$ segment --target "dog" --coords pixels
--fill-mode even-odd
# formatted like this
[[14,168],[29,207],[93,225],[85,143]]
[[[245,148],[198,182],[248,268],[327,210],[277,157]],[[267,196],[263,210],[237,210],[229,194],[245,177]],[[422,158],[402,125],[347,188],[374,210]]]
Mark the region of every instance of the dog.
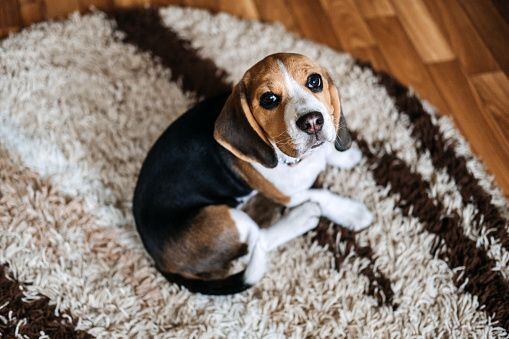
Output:
[[[315,228],[321,215],[354,231],[366,228],[372,221],[372,216],[364,204],[335,194],[325,189],[311,188],[318,175],[329,165],[341,168],[352,168],[361,158],[360,150],[351,148],[351,138],[346,125],[337,88],[326,70],[302,54],[279,53],[268,56],[251,67],[229,93],[205,100],[189,110],[172,123],[151,148],[142,166],[134,193],[133,212],[138,232],[146,249],[154,260],[157,269],[170,281],[182,285],[192,292],[214,295],[232,294],[246,290],[262,278],[267,269],[267,254],[280,245]],[[262,229],[246,214],[237,207],[256,191],[276,202],[294,208],[272,226]],[[235,274],[224,276],[233,260],[246,255],[248,259],[245,269]]]

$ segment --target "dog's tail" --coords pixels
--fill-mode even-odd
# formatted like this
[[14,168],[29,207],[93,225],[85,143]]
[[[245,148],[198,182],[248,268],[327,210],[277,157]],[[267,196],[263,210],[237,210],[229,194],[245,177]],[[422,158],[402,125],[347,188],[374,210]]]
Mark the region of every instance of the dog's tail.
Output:
[[175,283],[186,288],[193,293],[199,293],[209,295],[226,295],[239,293],[248,289],[254,285],[246,283],[245,278],[245,270],[239,272],[221,279],[206,280],[187,278],[178,274],[161,272],[168,281]]

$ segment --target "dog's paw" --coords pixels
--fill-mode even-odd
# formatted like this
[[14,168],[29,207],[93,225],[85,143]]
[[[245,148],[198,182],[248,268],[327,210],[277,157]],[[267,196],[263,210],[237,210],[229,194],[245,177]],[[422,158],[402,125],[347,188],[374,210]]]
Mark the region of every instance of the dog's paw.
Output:
[[359,163],[362,158],[362,152],[358,148],[353,146],[353,147],[346,151],[342,152],[333,152],[330,156],[329,161],[330,165],[343,169],[350,169]]
[[369,226],[373,220],[373,215],[364,204],[357,201],[340,197],[335,197],[328,206],[326,216],[332,221],[354,231],[359,231]]
[[372,214],[364,204],[359,202],[355,202],[355,206],[352,206],[349,225],[344,226],[354,231],[359,231],[368,227],[372,223],[374,218]]
[[301,205],[293,209],[288,213],[287,217],[289,221],[297,227],[306,230],[310,230],[314,228],[318,225],[319,219],[321,215],[321,211],[320,207],[317,203],[311,202],[306,202]]

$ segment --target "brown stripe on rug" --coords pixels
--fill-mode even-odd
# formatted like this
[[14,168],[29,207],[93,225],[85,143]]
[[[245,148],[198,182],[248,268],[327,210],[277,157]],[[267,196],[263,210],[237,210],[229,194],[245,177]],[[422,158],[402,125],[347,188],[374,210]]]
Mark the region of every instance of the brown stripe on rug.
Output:
[[390,153],[373,153],[365,141],[357,137],[356,140],[360,148],[371,164],[374,177],[378,185],[390,188],[390,193],[398,196],[397,205],[405,216],[415,217],[422,223],[427,231],[438,236],[437,241],[431,250],[431,255],[436,255],[447,263],[452,270],[463,267],[464,269],[456,272],[454,281],[459,290],[463,290],[478,297],[480,303],[486,312],[494,318],[504,329],[509,329],[509,286],[500,272],[494,270],[496,264],[494,260],[488,257],[485,251],[477,247],[475,242],[471,240],[464,234],[460,221],[460,217],[456,214],[448,214],[442,203],[429,197],[428,192],[430,188],[428,182],[422,179],[420,174],[413,172],[405,162]]
[[[373,250],[369,245],[365,246],[360,246],[356,239],[356,233],[341,226],[342,225],[335,224],[322,217],[318,226],[315,230],[316,234],[313,239],[322,246],[326,246],[334,255],[336,269],[339,270],[346,259],[352,252],[359,257],[367,259],[369,263],[365,268],[361,269],[360,273],[368,278],[369,287],[367,293],[372,296],[377,300],[379,306],[385,305],[392,306],[395,310],[398,305],[393,303],[394,293],[392,289],[390,280],[374,265],[375,261],[373,257]],[[341,251],[336,240],[339,235],[339,243],[345,244],[345,248]]]
[[129,9],[112,12],[108,14],[116,23],[117,29],[125,33],[123,41],[131,44],[143,51],[149,52],[165,66],[172,70],[171,80],[179,82],[184,90],[196,93],[204,97],[216,95],[230,90],[230,86],[226,79],[227,75],[226,71],[217,68],[211,59],[201,57],[188,41],[182,39],[174,32],[162,24],[158,9],[151,8],[143,9]]
[[[196,93],[201,97],[205,97],[223,92],[230,89],[232,85],[226,81],[226,71],[218,67],[211,59],[202,57],[197,50],[192,47],[190,42],[181,38],[167,26],[163,25],[158,11],[154,9],[142,10],[135,9],[111,13],[110,17],[116,21],[118,29],[125,33],[124,41],[136,46],[141,50],[149,52],[172,71],[172,81],[174,73],[180,79],[184,90]],[[386,305],[393,306],[394,293],[391,287],[390,280],[379,270],[374,267],[375,259],[372,255],[373,251],[369,245],[361,247],[356,241],[354,234],[336,224],[331,228],[322,226],[316,229],[316,238],[321,245],[327,245],[336,259],[336,270],[340,269],[343,262],[352,250],[359,257],[367,259],[370,264],[359,272],[368,279],[369,287],[367,293],[376,299],[379,306]],[[269,216],[260,219],[269,219],[281,212],[281,207],[275,203],[269,203],[265,202],[263,208],[264,214]],[[341,234],[341,242],[346,243],[347,253],[341,253],[335,243],[338,234]],[[254,220],[258,220],[253,211],[260,211],[260,208],[249,206],[252,211],[248,211]]]
[[93,338],[93,336],[81,330],[76,330],[77,321],[68,316],[68,312],[58,316],[54,305],[50,305],[50,300],[47,296],[39,295],[35,298],[26,298],[24,291],[24,284],[16,280],[12,275],[8,273],[8,265],[4,264],[0,264],[0,337],[11,338],[25,337],[32,338],[40,337],[44,334],[52,338]]
[[425,111],[421,101],[405,86],[388,74],[382,71],[376,71],[369,63],[356,62],[361,68],[371,70],[378,79],[379,84],[385,88],[389,96],[393,98],[399,113],[406,115],[412,124],[412,135],[417,141],[416,150],[421,153],[428,151],[432,162],[435,167],[445,169],[451,178],[453,178],[458,188],[464,203],[472,203],[477,207],[478,211],[475,216],[473,226],[480,228],[482,224],[488,228],[496,229],[494,235],[505,249],[509,251],[509,221],[504,218],[497,207],[492,203],[490,194],[483,189],[478,180],[467,168],[467,159],[455,152],[454,145],[447,141],[440,129],[432,120],[430,115]]

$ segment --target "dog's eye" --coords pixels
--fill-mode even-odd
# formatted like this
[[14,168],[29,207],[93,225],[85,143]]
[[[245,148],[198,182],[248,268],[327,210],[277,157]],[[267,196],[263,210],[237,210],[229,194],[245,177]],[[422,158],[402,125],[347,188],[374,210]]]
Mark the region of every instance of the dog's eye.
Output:
[[260,104],[263,108],[267,109],[271,109],[275,107],[279,104],[280,100],[280,97],[272,92],[265,92],[260,98]]
[[315,73],[313,74],[312,74],[307,78],[306,87],[310,89],[313,92],[321,92],[323,87],[322,79],[320,75]]

